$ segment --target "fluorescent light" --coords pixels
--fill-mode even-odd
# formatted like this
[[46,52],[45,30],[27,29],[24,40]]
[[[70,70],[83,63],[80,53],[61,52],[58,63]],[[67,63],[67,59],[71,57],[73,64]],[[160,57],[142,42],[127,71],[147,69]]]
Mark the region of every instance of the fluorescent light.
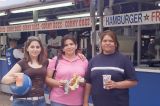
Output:
[[65,7],[74,5],[74,3],[70,1],[65,1],[67,2],[62,2],[52,3],[44,5],[45,4],[37,6],[29,7],[18,9],[11,10],[11,13],[15,13],[28,12],[30,11],[41,10],[54,8]]
[[[90,15],[90,13],[88,12],[83,12],[83,13],[69,14],[61,15],[57,16],[57,19],[62,19],[75,18],[85,17],[89,17]],[[98,17],[97,16],[97,12],[95,12],[96,18],[100,18]]]
[[[30,19],[28,20],[17,21],[9,22],[10,25],[18,24],[31,23],[33,22],[33,19]],[[39,17],[38,22],[47,21],[47,19],[45,18],[40,18]]]
[[8,15],[5,13],[5,12],[0,12],[0,16]]
[[72,18],[85,17],[91,16],[90,15],[90,13],[86,12],[86,13],[72,14],[60,15],[56,17],[59,19],[63,19]]
[[160,7],[160,1],[156,1],[155,4],[156,6]]

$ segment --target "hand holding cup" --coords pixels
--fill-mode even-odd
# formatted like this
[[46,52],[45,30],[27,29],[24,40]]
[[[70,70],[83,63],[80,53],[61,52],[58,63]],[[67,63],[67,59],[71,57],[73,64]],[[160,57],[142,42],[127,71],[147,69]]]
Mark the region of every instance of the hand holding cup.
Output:
[[15,73],[14,75],[16,78],[16,86],[23,86],[23,77],[24,73]]

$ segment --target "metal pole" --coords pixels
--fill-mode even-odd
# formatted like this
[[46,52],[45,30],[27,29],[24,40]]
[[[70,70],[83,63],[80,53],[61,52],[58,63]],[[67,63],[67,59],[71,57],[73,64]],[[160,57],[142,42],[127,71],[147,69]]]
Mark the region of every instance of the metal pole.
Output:
[[92,58],[96,53],[96,29],[95,22],[96,24],[95,16],[95,12],[96,8],[95,10],[96,2],[96,0],[91,0],[90,3],[90,12],[92,27],[91,35],[91,39],[92,43],[91,41],[92,45],[91,43],[92,47]]
[[141,26],[139,24],[138,26],[137,30],[138,28],[137,39],[137,50],[138,48],[137,53],[137,65],[139,66],[140,65],[141,55]]
[[[138,66],[142,63],[140,62],[141,60],[141,25],[138,25],[137,30],[137,64]],[[139,2],[138,7],[139,5],[139,12],[141,9],[141,4]]]
[[97,11],[98,9],[97,15],[99,18],[99,33],[103,32],[103,16],[104,4],[104,0],[98,0],[98,1],[97,5],[98,3]]
[[[38,11],[33,11],[33,22],[38,22]],[[38,31],[35,31],[35,36],[38,36]]]

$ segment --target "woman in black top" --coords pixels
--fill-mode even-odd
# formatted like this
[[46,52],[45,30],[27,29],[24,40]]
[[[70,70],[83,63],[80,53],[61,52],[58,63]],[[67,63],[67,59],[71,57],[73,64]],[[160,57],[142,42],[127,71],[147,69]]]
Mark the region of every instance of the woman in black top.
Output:
[[46,106],[45,102],[44,93],[44,87],[46,72],[48,61],[45,54],[44,48],[41,41],[39,37],[34,36],[30,36],[26,42],[25,44],[24,53],[24,59],[23,59],[16,63],[13,67],[2,79],[2,83],[7,84],[12,84],[16,82],[16,73],[23,73],[27,75],[31,78],[32,83],[32,87],[26,94],[21,96],[17,95],[14,95],[13,97],[13,101],[12,106]]

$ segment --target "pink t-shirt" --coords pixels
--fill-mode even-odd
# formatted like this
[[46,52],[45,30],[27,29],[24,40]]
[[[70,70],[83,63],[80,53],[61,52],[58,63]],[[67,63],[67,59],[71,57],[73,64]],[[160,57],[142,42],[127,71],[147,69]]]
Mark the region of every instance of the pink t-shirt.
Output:
[[[58,64],[56,70],[57,70],[55,78],[57,80],[68,80],[72,78],[74,73],[75,74],[80,75],[82,77],[84,77],[85,73],[87,69],[88,63],[87,59],[83,60],[82,60],[77,56],[73,59],[72,60],[65,58],[67,57],[62,56],[62,57],[58,62]],[[64,94],[64,89],[62,88],[56,88],[56,87],[52,89],[50,96],[50,100],[58,103],[69,105],[82,105],[83,101],[84,87],[80,86],[79,87],[79,88],[74,91],[70,91],[68,94]],[[55,68],[55,64],[57,57],[54,58],[49,61],[48,70],[49,70],[53,71]]]

